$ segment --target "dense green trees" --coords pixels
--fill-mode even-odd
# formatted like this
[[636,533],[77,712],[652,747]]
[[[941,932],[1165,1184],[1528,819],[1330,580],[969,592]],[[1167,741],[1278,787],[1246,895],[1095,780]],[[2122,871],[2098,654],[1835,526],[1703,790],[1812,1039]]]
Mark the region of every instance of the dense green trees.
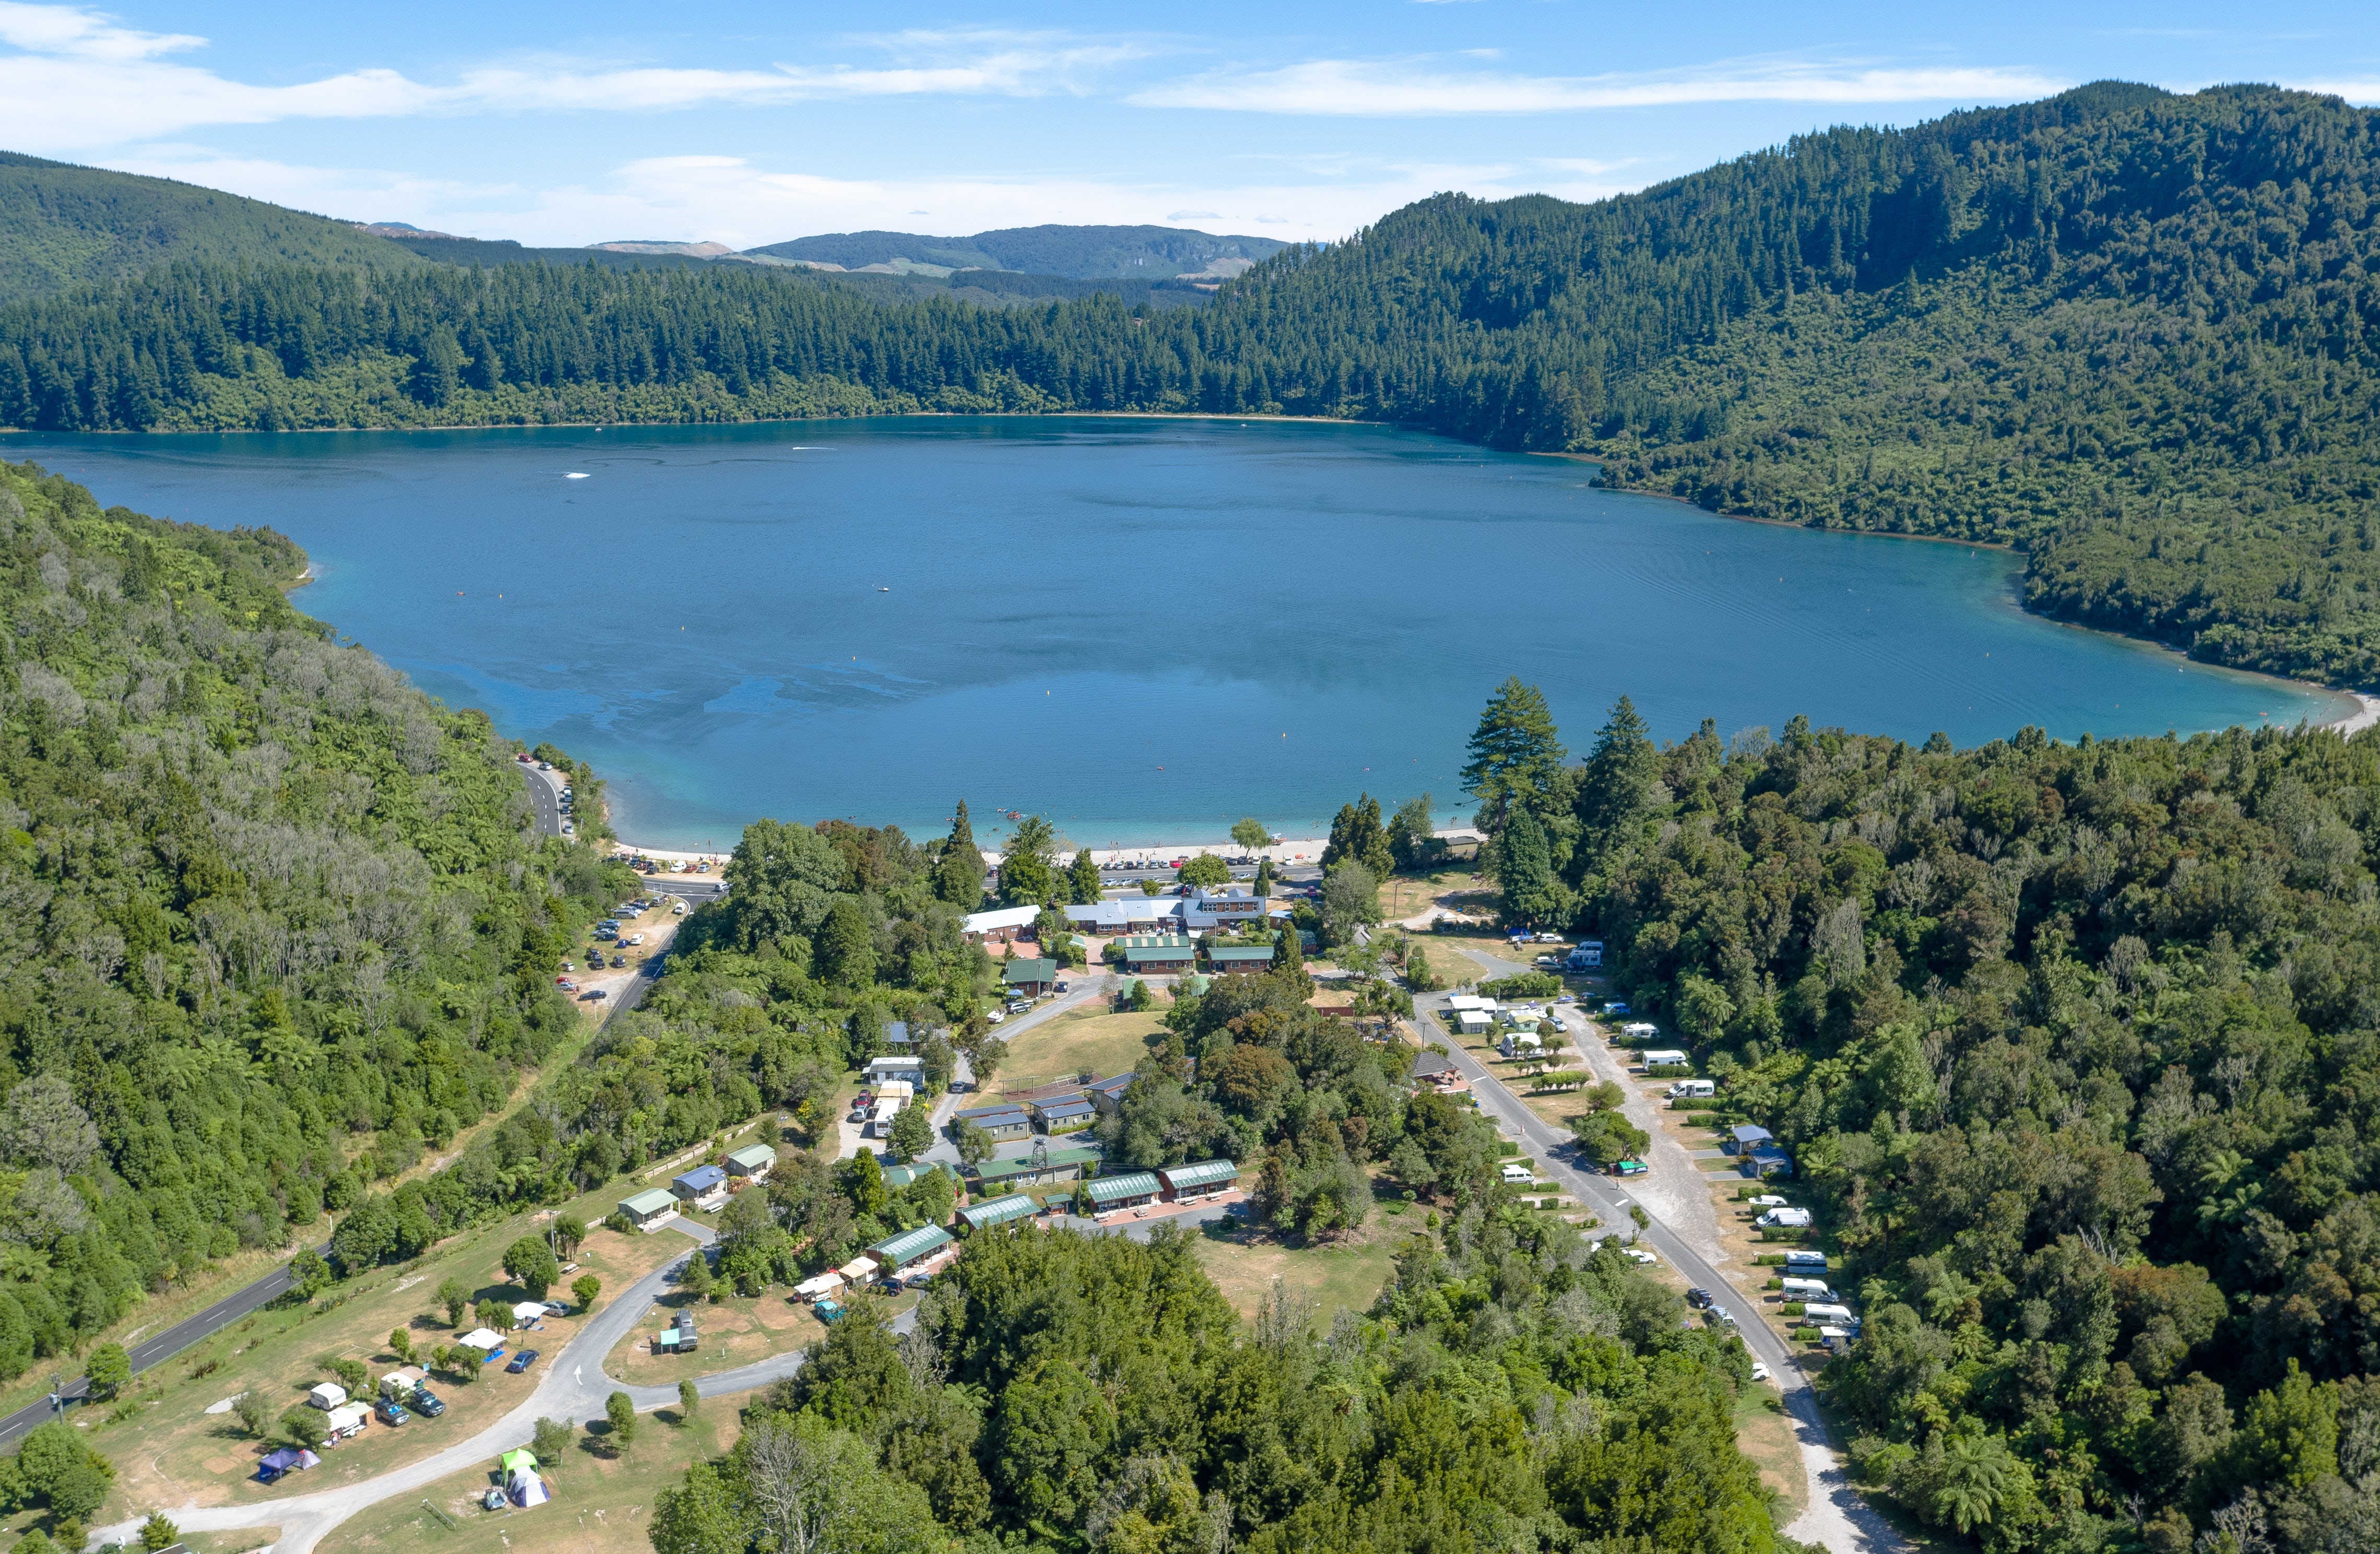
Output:
[[1320,1333],[1310,1305],[1277,1286],[1251,1323],[1240,1321],[1199,1269],[1190,1236],[1169,1225],[1148,1240],[998,1230],[980,1233],[919,1306],[915,1330],[897,1339],[871,1301],[861,1301],[813,1350],[808,1364],[747,1410],[743,1439],[723,1462],[698,1463],[659,1502],[653,1537],[662,1554],[735,1554],[757,1536],[775,1547],[893,1550],[1034,1541],[1103,1552],[1603,1547],[1654,1551],[1782,1551],[1752,1464],[1733,1450],[1731,1409],[1749,1363],[1736,1341],[1684,1326],[1682,1305],[1611,1252],[1592,1254],[1570,1226],[1516,1207],[1491,1186],[1439,1226],[1404,1236],[1392,1279],[1369,1315],[1342,1312]]
[[[2338,1527],[2380,1527],[2380,1482],[2368,1444],[2380,1437],[2380,1344],[2360,1293],[2380,1288],[2375,1018],[2367,969],[2380,959],[2374,861],[2380,840],[2380,736],[2275,730],[2058,745],[2034,729],[1969,752],[1791,724],[1721,743],[1711,728],[1657,748],[1623,702],[1572,779],[1577,928],[1604,937],[1614,987],[1720,1081],[1716,1109],[1768,1126],[1790,1148],[1838,1259],[1828,1278],[1864,1304],[1864,1335],[1823,1379],[1855,1427],[1854,1466],[1926,1522],[1999,1549],[2189,1548],[2202,1534],[2291,1554],[2330,1549]],[[1596,1159],[1639,1147],[1637,1131],[1598,1109],[1576,1131]],[[1505,834],[1524,824],[1541,795],[1517,796]]]

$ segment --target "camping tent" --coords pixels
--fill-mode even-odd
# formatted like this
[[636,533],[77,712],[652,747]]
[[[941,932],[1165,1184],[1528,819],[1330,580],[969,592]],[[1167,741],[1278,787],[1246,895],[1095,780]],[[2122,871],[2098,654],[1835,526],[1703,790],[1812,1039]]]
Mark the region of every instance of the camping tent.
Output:
[[464,1336],[459,1342],[464,1346],[481,1351],[484,1356],[482,1362],[501,1352],[504,1341],[502,1336],[486,1328],[481,1327]]
[[514,1305],[512,1311],[515,1326],[525,1326],[542,1318],[547,1313],[543,1302],[528,1301]]
[[267,1454],[261,1460],[258,1475],[262,1482],[272,1483],[286,1473],[310,1468],[319,1464],[321,1459],[313,1451],[302,1449],[284,1447]]
[[531,1451],[522,1447],[504,1454],[499,1461],[504,1472],[506,1494],[516,1504],[524,1508],[544,1503],[550,1496],[538,1473],[539,1461]]

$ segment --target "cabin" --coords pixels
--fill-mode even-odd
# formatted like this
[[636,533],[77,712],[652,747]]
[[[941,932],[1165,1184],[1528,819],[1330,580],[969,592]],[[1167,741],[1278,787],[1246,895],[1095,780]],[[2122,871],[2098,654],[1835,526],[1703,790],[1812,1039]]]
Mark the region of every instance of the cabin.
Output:
[[1087,1088],[1087,1098],[1099,1112],[1111,1114],[1119,1111],[1123,1099],[1137,1076],[1128,1073],[1096,1081]]
[[1740,1169],[1743,1173],[1759,1179],[1790,1178],[1794,1175],[1794,1166],[1791,1156],[1780,1147],[1773,1143],[1764,1143],[1754,1147],[1742,1159]]
[[765,1179],[776,1161],[776,1152],[768,1145],[757,1143],[733,1151],[726,1157],[725,1167],[730,1176],[747,1182],[757,1183]]
[[1147,1206],[1157,1201],[1161,1190],[1158,1176],[1151,1172],[1140,1171],[1091,1180],[1081,1191],[1088,1197],[1094,1216]]
[[897,1052],[906,1052],[912,1049],[915,1041],[908,1022],[896,1020],[888,1023],[885,1033],[886,1045]]
[[1092,1126],[1097,1119],[1098,1108],[1089,1100],[1078,1093],[1072,1098],[1034,1103],[1033,1111],[1042,1132],[1052,1135],[1079,1131]]
[[897,1234],[868,1246],[868,1254],[883,1272],[897,1277],[914,1269],[953,1244],[953,1239],[949,1231],[939,1226],[929,1225]]
[[707,1200],[724,1197],[728,1173],[720,1165],[704,1164],[671,1179],[671,1193],[682,1202],[701,1207]]
[[968,915],[963,919],[962,932],[965,941],[977,943],[1012,942],[1032,927],[1038,916],[1039,909],[1032,905],[989,910]]
[[923,1085],[925,1076],[922,1060],[916,1055],[894,1054],[877,1057],[869,1061],[864,1072],[865,1082],[873,1088],[889,1082],[900,1082],[915,1087]]
[[958,1210],[959,1220],[971,1232],[1016,1221],[1032,1216],[1039,1210],[1039,1205],[1025,1193],[1005,1194]]
[[1409,1076],[1417,1082],[1424,1082],[1438,1086],[1452,1085],[1461,1079],[1460,1071],[1451,1058],[1442,1053],[1423,1051],[1415,1058],[1409,1069]]
[[1755,1124],[1744,1123],[1734,1125],[1721,1140],[1721,1146],[1724,1151],[1730,1154],[1746,1154],[1758,1146],[1772,1144],[1774,1135],[1767,1130]]
[[1162,1197],[1169,1202],[1194,1202],[1229,1192],[1235,1186],[1239,1170],[1235,1163],[1227,1159],[1217,1159],[1177,1166],[1159,1168],[1155,1173],[1160,1183]]
[[996,1141],[1029,1137],[1033,1131],[1032,1115],[1022,1107],[1011,1104],[967,1109],[955,1114],[948,1129],[954,1139],[961,1123],[971,1123],[981,1128]]
[[669,1191],[653,1187],[619,1201],[617,1210],[638,1229],[650,1231],[676,1214],[679,1205],[678,1199]]
[[1054,990],[1057,978],[1057,962],[1048,958],[1020,958],[1003,963],[1003,984],[1011,993],[1038,997]]
[[1463,1037],[1484,1036],[1492,1028],[1493,1018],[1488,1012],[1475,1009],[1449,1010],[1456,1035]]

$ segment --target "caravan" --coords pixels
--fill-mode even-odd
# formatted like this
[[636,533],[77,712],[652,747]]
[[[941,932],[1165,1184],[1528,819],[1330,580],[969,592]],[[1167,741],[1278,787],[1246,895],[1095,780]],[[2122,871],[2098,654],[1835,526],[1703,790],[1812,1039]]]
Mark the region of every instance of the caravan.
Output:
[[1687,1055],[1682,1050],[1648,1050],[1641,1055],[1641,1062],[1646,1069],[1669,1066],[1685,1066],[1689,1063]]
[[1784,1252],[1784,1266],[1788,1270],[1804,1271],[1813,1270],[1823,1272],[1828,1269],[1828,1260],[1825,1252],[1796,1249]]
[[1825,1281],[1788,1276],[1781,1279],[1781,1287],[1787,1301],[1817,1302],[1831,1302],[1835,1297],[1831,1289]]
[[1715,1083],[1707,1079],[1687,1079],[1672,1084],[1665,1093],[1669,1099],[1706,1099],[1715,1098]]

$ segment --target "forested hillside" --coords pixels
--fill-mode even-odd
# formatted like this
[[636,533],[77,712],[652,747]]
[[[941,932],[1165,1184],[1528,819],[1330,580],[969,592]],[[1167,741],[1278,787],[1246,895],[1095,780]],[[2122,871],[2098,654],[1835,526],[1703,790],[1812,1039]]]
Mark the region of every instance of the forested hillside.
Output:
[[176,181],[122,174],[0,152],[0,298],[39,295],[144,272],[161,263],[183,261],[236,264],[276,261],[404,266],[413,262],[403,249],[341,222]]
[[1601,933],[1616,986],[1718,1079],[1721,1116],[1764,1124],[1787,1144],[1866,1319],[1864,1336],[1822,1380],[1852,1423],[1858,1471],[1925,1519],[2002,1549],[2366,1549],[2380,1534],[2380,1003],[2371,975],[2380,957],[2380,736],[2275,730],[2059,745],[2032,730],[1969,752],[1793,724],[1656,748],[1624,700],[1575,767],[1529,688],[1508,686],[1483,722],[1474,785],[1501,819],[1489,855],[1514,915]]
[[2024,546],[2034,608],[2172,641],[2208,660],[2359,685],[2380,674],[2380,552],[2374,548],[2376,284],[2374,115],[2334,100],[2264,88],[2219,88],[2188,97],[2107,82],[2039,103],[1957,115],[1905,131],[1838,128],[1630,196],[1583,206],[1536,197],[1488,204],[1448,194],[1396,212],[1341,245],[1283,249],[1204,307],[1153,317],[1102,294],[1062,306],[985,308],[902,295],[877,308],[829,279],[708,268],[616,274],[517,265],[484,273],[193,262],[0,310],[0,422],[61,430],[787,417],[887,412],[1189,409],[1392,419],[1506,447],[1596,455],[1609,482],[1675,493],[1725,513]]
[[848,270],[905,258],[912,262],[956,268],[971,267],[1077,279],[1160,279],[1205,270],[1219,258],[1260,261],[1289,246],[1280,240],[1242,236],[1220,236],[1172,227],[1052,225],[982,232],[966,237],[877,231],[818,235],[747,250],[747,254],[839,265]]

